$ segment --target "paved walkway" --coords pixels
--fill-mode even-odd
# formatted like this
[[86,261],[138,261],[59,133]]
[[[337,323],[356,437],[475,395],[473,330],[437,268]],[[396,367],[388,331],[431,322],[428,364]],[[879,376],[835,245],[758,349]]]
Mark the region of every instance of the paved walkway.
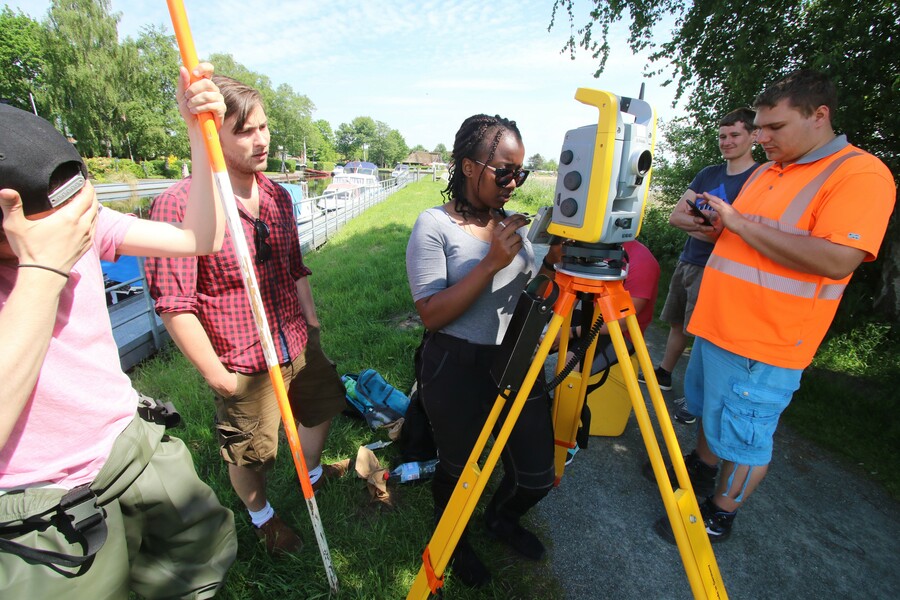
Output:
[[[774,599],[897,598],[900,594],[900,505],[844,460],[813,445],[781,426],[776,434],[775,455],[767,479],[738,515],[730,540],[713,547],[728,595],[731,599]],[[640,474],[647,454],[633,414],[623,436],[612,438],[591,437],[589,449],[580,451],[558,487],[535,509],[535,519],[543,525],[551,564],[570,600],[691,598],[691,592],[677,548],[659,539],[650,527],[664,512],[658,489]],[[645,338],[654,362],[660,359],[668,332],[652,325]],[[693,447],[694,426],[674,425],[684,452]],[[669,404],[681,390],[686,357],[678,364],[673,391],[663,393]]]

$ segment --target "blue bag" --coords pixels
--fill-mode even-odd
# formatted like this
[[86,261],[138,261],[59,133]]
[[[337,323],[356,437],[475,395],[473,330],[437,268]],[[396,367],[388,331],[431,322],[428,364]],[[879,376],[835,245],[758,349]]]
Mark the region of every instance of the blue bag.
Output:
[[376,371],[372,369],[367,369],[358,374],[345,374],[342,378],[347,391],[346,400],[352,414],[362,417],[372,429],[384,426],[405,416],[409,403],[409,398],[404,394],[392,386]]

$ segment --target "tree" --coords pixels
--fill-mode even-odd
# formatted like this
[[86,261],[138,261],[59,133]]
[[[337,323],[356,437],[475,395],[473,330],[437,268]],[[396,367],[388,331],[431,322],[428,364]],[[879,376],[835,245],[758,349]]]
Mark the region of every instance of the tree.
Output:
[[402,136],[395,130],[391,128],[385,123],[380,121],[375,122],[376,128],[375,135],[369,148],[368,155],[369,159],[382,167],[388,167],[402,160],[406,155],[406,146],[405,141]]
[[42,75],[45,64],[45,53],[43,41],[43,30],[40,24],[22,13],[15,13],[5,5],[0,15],[0,30],[3,34],[0,38],[0,64],[4,65],[0,73],[0,98],[12,105],[23,110],[32,111],[32,96],[37,96],[36,92],[42,83]]
[[189,156],[189,148],[185,126],[178,112],[175,98],[180,60],[174,36],[166,34],[161,27],[150,26],[143,28],[136,41],[128,37],[122,44],[123,101],[120,110],[129,153],[135,158],[143,159],[172,155],[184,157]]
[[276,90],[266,109],[271,125],[272,138],[271,143],[272,147],[283,146],[288,154],[293,155],[301,153],[303,140],[318,135],[318,130],[313,124],[311,116],[315,106],[307,96],[296,93],[288,84],[280,84]]
[[451,153],[446,147],[443,143],[438,143],[434,148],[433,152],[439,154],[441,158],[441,162],[448,163],[450,159]]
[[334,146],[334,142],[335,136],[330,124],[325,119],[321,119],[314,122],[314,126],[318,132],[316,139],[316,145],[310,144],[309,149],[310,155],[315,157],[317,161],[335,162],[337,155]]
[[47,27],[47,65],[48,97],[55,117],[59,119],[66,131],[76,138],[79,151],[85,156],[118,152],[126,145],[121,109],[123,96],[122,73],[122,53],[119,46],[117,29],[119,14],[110,13],[110,0],[53,0],[49,9]]
[[543,170],[545,167],[545,159],[538,153],[528,158],[525,164],[526,167],[531,170]]
[[363,159],[367,151],[364,145],[369,146],[375,141],[377,128],[375,121],[370,117],[356,117],[350,124],[342,123],[337,129],[335,146],[337,151],[349,160],[356,159]]
[[389,132],[387,141],[389,152],[388,165],[399,163],[406,159],[409,153],[409,149],[404,138],[397,129],[393,129]]
[[[705,130],[723,114],[738,106],[748,105],[771,82],[800,67],[812,67],[828,73],[839,89],[839,106],[834,120],[836,128],[854,143],[880,157],[897,177],[900,172],[900,112],[893,106],[900,89],[900,55],[896,51],[896,41],[900,36],[900,4],[884,0],[854,4],[852,11],[844,4],[822,0],[774,0],[752,3],[741,0],[629,0],[623,1],[595,0],[587,22],[581,28],[575,28],[575,0],[554,0],[551,27],[555,25],[558,14],[565,14],[574,30],[564,48],[574,55],[579,49],[588,50],[599,62],[597,75],[602,72],[609,54],[608,34],[611,26],[630,17],[628,44],[634,52],[650,50],[650,63],[645,69],[647,75],[662,74],[666,60],[671,62],[670,82],[677,85],[676,100],[689,92],[687,108],[694,125]],[[875,295],[875,308],[893,323],[900,321],[900,229],[895,212],[880,259],[861,268],[856,278],[856,293]],[[675,26],[668,39],[653,40],[654,27],[669,16],[675,16]]]

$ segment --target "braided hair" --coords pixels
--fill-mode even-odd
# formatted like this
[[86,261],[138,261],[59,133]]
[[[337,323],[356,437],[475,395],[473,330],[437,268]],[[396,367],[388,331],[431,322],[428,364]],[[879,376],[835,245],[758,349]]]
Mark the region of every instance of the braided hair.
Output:
[[467,118],[462,124],[456,134],[452,151],[452,160],[449,166],[449,178],[447,186],[441,193],[446,201],[455,200],[454,209],[464,217],[474,214],[473,207],[465,195],[466,179],[461,170],[462,159],[468,158],[473,161],[486,150],[488,156],[481,162],[489,162],[493,157],[500,140],[505,132],[511,132],[521,144],[522,139],[516,122],[496,115],[492,117],[485,114],[479,114]]

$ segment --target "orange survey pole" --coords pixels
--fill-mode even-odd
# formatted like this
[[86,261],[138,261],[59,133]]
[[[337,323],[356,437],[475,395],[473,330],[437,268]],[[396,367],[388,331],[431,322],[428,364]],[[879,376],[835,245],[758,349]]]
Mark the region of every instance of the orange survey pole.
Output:
[[[239,263],[244,285],[256,323],[269,373],[278,403],[286,435],[303,493],[306,500],[316,538],[325,568],[331,591],[337,593],[338,583],[302,450],[267,320],[249,250],[240,219],[227,171],[218,135],[212,115],[205,113],[200,116],[207,152]],[[198,65],[198,59],[182,0],[167,0],[169,10],[184,65],[190,72]]]

